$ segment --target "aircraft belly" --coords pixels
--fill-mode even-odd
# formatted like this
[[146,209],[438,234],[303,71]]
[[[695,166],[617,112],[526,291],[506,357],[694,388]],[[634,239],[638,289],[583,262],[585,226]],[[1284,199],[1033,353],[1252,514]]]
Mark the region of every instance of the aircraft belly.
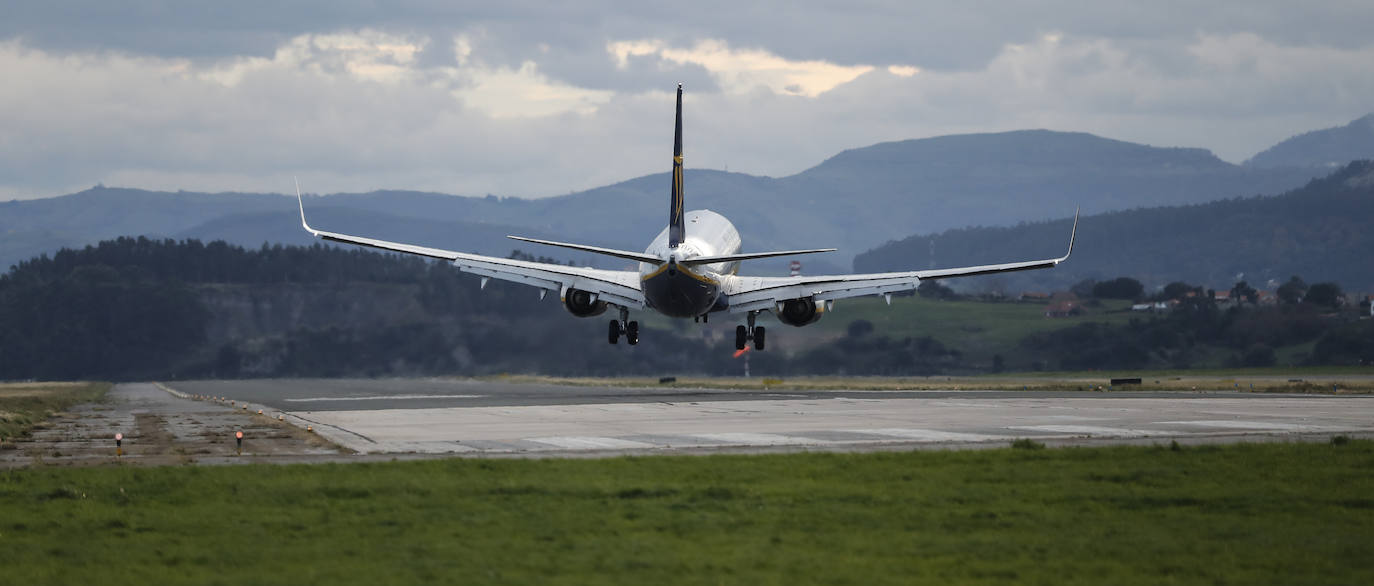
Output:
[[706,313],[715,305],[720,293],[720,284],[712,278],[679,269],[665,270],[644,278],[641,282],[641,288],[647,305],[660,313],[673,317],[694,317]]

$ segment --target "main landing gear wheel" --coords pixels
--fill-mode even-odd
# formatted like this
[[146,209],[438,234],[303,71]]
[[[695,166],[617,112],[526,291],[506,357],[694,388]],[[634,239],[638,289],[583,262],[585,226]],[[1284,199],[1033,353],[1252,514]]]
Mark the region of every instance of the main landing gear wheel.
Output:
[[627,344],[632,345],[636,345],[639,340],[639,326],[637,321],[632,321],[624,322],[616,320],[611,320],[608,331],[608,340],[610,344],[617,344],[621,335],[625,336]]
[[743,350],[752,340],[754,349],[760,351],[764,350],[766,331],[764,327],[760,326],[755,326],[756,312],[749,312],[747,318],[748,325],[739,325],[736,329],[736,339],[735,337],[736,350]]

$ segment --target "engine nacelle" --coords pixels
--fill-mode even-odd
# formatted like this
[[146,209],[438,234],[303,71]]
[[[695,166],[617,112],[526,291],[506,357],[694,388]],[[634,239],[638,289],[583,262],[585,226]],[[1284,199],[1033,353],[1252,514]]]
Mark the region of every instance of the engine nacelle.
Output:
[[563,296],[563,302],[568,311],[576,317],[591,317],[599,315],[605,312],[607,308],[607,302],[598,300],[596,295],[591,292],[569,288]]
[[814,323],[820,319],[825,310],[825,302],[819,302],[811,298],[801,298],[781,302],[775,313],[778,320],[785,324],[798,327]]

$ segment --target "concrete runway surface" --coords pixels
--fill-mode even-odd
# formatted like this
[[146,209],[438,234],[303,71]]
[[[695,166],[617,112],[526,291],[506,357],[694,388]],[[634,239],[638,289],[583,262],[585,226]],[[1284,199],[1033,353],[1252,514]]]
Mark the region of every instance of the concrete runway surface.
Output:
[[168,383],[175,390],[192,395],[222,397],[287,415],[287,421],[311,426],[323,437],[363,454],[401,453],[538,456],[664,453],[679,451],[866,450],[1001,447],[1016,438],[1029,438],[1052,445],[1082,444],[1312,440],[1338,434],[1374,438],[1374,396],[1262,394],[1235,392],[857,391],[750,391],[674,388],[623,388],[440,379],[328,380],[199,381]]

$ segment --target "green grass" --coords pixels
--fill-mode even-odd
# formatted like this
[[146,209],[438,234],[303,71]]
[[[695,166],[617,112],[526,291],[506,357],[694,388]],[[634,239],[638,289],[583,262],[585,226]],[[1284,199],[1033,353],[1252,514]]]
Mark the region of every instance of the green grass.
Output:
[[[1086,314],[1077,317],[1049,319],[1043,315],[1048,302],[1028,302],[942,301],[913,296],[894,297],[890,306],[880,297],[863,297],[836,301],[834,309],[815,323],[801,328],[786,327],[766,312],[759,317],[759,323],[786,337],[790,351],[802,350],[844,336],[853,320],[864,319],[875,325],[872,335],[897,339],[928,336],[962,352],[969,362],[979,364],[990,363],[994,354],[1010,357],[1020,353],[1019,342],[1029,334],[1064,329],[1089,321],[1114,325],[1127,323],[1132,317],[1141,318],[1141,314],[1129,311],[1130,301],[1104,300],[1097,308],[1085,308]],[[638,317],[647,329],[676,330],[683,325],[665,317],[645,314]],[[733,328],[744,320],[741,316],[719,316],[710,326],[726,328],[727,339],[733,340]]]
[[109,383],[9,383],[0,385],[0,443],[22,436],[32,428],[56,413],[81,403],[96,401],[111,387]]
[[209,584],[419,583],[850,584],[974,583],[1105,584],[1370,584],[1374,576],[1374,441],[1350,440],[1343,444],[1257,444],[1220,447],[1134,447],[855,454],[621,458],[600,460],[438,460],[402,463],[271,466],[61,469],[37,468],[0,471],[0,583]]
[[878,296],[837,301],[834,311],[812,326],[820,330],[843,334],[853,320],[864,319],[874,323],[874,335],[884,335],[894,338],[929,336],[975,356],[988,356],[1016,345],[1026,336],[1034,333],[1062,329],[1086,322],[1116,324],[1127,323],[1131,317],[1141,317],[1129,311],[1130,301],[1104,300],[1100,308],[1087,308],[1084,315],[1067,318],[1045,318],[1044,311],[1049,303],[964,301],[941,301],[916,297],[894,298],[890,307]]

